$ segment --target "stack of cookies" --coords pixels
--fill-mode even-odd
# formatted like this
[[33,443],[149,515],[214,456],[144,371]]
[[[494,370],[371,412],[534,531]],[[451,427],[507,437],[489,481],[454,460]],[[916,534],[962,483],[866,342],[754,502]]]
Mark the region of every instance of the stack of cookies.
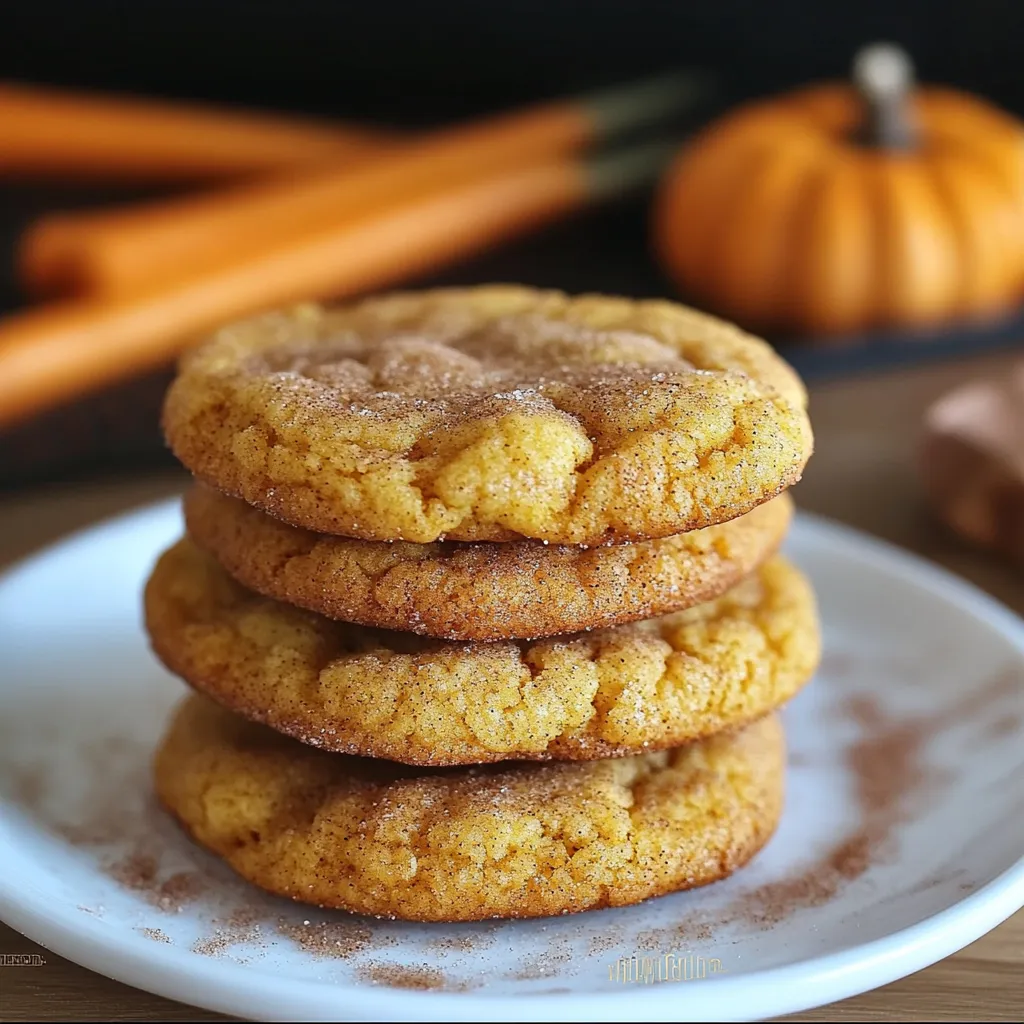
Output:
[[724,878],[768,840],[781,814],[785,750],[776,710],[812,676],[819,652],[817,615],[808,582],[777,552],[793,512],[785,489],[799,478],[812,446],[802,383],[763,341],[675,304],[498,287],[393,295],[342,308],[302,307],[229,326],[186,358],[166,400],[165,431],[175,453],[198,479],[185,504],[188,536],[160,558],[146,590],[147,625],[158,656],[198,692],[180,708],[156,758],[157,794],[194,837],[258,886],[299,900],[378,916],[445,921],[547,915],[633,902]]

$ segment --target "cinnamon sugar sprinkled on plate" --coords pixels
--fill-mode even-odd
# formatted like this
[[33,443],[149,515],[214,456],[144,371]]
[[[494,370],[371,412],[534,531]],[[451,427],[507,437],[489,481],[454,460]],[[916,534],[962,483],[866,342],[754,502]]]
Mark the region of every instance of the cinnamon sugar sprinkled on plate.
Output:
[[[895,854],[894,843],[898,827],[905,823],[923,798],[934,795],[950,780],[947,767],[927,763],[926,749],[930,739],[959,722],[977,721],[980,712],[1021,691],[1024,686],[1019,667],[996,674],[989,683],[963,699],[935,711],[907,716],[889,713],[874,696],[852,695],[839,705],[839,713],[859,725],[863,733],[846,748],[844,760],[855,781],[859,823],[856,829],[836,842],[798,875],[769,883],[742,895],[736,904],[715,920],[718,925],[739,922],[754,926],[770,927],[799,909],[820,906],[832,900],[843,887],[861,877],[874,864],[885,862]],[[990,736],[994,723],[982,724],[982,731]],[[997,724],[1005,715],[995,718]]]
[[192,951],[198,954],[214,957],[219,956],[232,946],[244,944],[260,943],[262,939],[262,928],[260,917],[255,911],[240,908],[224,919],[214,921],[214,930],[209,937],[197,940],[192,946]]
[[1022,719],[1020,715],[1013,713],[1008,713],[993,721],[987,728],[985,734],[986,739],[993,740],[997,740],[1010,735],[1020,729],[1022,723]]
[[[445,937],[432,940],[427,943],[427,948],[432,951],[443,955],[451,953],[473,953],[485,946],[476,936],[463,936],[461,937]],[[493,937],[486,944],[493,944]]]
[[621,929],[610,928],[606,931],[591,936],[588,943],[587,951],[589,955],[593,955],[605,953],[619,946],[623,940],[620,933]]
[[142,894],[149,903],[166,912],[177,913],[200,897],[206,891],[206,882],[196,871],[178,871],[161,882],[158,878],[160,867],[155,855],[136,850],[115,861],[106,869],[109,876],[126,888]]
[[378,948],[387,941],[375,940],[374,930],[361,918],[354,917],[350,920],[290,922],[282,918],[277,923],[277,932],[292,940],[305,952],[309,953],[316,959],[336,958],[347,959],[371,946]]
[[359,972],[364,981],[377,985],[416,990],[446,990],[450,985],[442,971],[423,965],[407,965],[374,961],[362,966]]

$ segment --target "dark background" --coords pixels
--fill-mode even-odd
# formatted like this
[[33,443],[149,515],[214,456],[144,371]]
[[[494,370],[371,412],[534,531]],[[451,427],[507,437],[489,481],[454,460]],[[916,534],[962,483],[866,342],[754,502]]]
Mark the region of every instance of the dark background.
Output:
[[856,46],[877,38],[893,39],[912,51],[924,78],[952,82],[1018,108],[1024,100],[1024,5],[1017,0],[863,0],[855,3],[713,0],[424,0],[420,2],[316,0],[120,0],[7,0],[1,5],[0,60],[6,76],[348,114],[368,113],[390,119],[432,120],[615,80],[681,64],[703,64],[723,73],[737,97],[843,73]]
[[[17,0],[0,0],[0,78],[273,108],[420,127],[591,88],[680,66],[707,68],[717,75],[721,89],[698,116],[704,120],[738,101],[812,80],[843,76],[858,45],[880,39],[896,40],[912,53],[922,80],[939,81],[977,92],[1024,116],[1024,0],[872,0],[860,3],[633,0],[456,0],[351,3],[338,0],[176,0]],[[646,296],[673,294],[647,252],[645,202],[640,200],[572,221],[416,284],[509,280],[576,291],[595,290]],[[89,471],[99,464],[130,465],[160,457],[154,417],[165,375],[92,399],[0,437],[0,484]],[[829,375],[1023,339],[1024,317],[989,328],[959,327],[926,336],[877,336],[815,345],[816,339],[775,339],[806,376]],[[10,183],[0,188],[0,309],[20,304],[9,258],[18,232],[32,217],[50,208],[90,205],[147,193]]]

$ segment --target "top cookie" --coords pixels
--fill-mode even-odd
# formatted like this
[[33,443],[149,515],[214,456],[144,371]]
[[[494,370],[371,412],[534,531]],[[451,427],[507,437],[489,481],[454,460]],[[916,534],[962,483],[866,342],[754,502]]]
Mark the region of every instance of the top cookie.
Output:
[[164,406],[164,426],[171,448],[200,479],[287,521],[313,530],[372,540],[508,541],[525,537],[556,543],[589,545],[656,538],[731,520],[797,481],[812,445],[802,385],[793,370],[764,342],[722,322],[673,303],[545,292],[511,285],[391,295],[335,309],[309,305],[248,320],[225,328],[185,358]]

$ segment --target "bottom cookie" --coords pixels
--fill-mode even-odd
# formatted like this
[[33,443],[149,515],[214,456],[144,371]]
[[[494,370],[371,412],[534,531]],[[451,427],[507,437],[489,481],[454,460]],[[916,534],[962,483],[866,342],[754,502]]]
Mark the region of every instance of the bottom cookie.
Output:
[[747,862],[772,835],[782,810],[785,745],[780,721],[772,715],[739,730],[673,750],[634,757],[575,763],[507,763],[468,768],[428,769],[316,750],[236,716],[202,697],[192,696],[179,708],[155,758],[158,797],[199,843],[225,859],[242,877],[266,890],[304,902],[366,914],[422,921],[470,921],[493,917],[537,917],[627,904],[720,880]]

